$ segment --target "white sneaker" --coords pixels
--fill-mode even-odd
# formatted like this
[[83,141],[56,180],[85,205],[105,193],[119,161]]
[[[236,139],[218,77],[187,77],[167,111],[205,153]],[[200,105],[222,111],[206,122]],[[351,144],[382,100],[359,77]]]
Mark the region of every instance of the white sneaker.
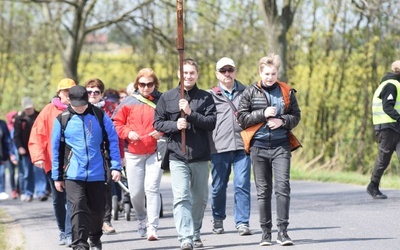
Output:
[[145,237],[147,233],[146,219],[142,220],[139,220],[138,227],[138,233],[140,236],[141,237]]
[[9,195],[7,193],[3,192],[1,193],[0,194],[0,200],[5,200],[9,198]]
[[150,241],[154,241],[158,240],[158,237],[156,229],[152,228],[149,228],[147,231],[147,240]]

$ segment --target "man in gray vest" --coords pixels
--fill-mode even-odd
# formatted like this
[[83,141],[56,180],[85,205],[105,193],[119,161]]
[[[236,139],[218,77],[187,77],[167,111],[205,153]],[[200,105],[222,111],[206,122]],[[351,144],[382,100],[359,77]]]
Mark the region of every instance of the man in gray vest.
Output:
[[372,104],[372,113],[374,128],[378,141],[378,154],[372,174],[370,183],[367,188],[367,192],[375,199],[387,199],[386,195],[382,194],[379,188],[380,181],[384,172],[389,165],[393,152],[395,151],[400,161],[400,95],[397,94],[400,93],[400,59],[392,63],[392,72],[386,73],[374,94]]

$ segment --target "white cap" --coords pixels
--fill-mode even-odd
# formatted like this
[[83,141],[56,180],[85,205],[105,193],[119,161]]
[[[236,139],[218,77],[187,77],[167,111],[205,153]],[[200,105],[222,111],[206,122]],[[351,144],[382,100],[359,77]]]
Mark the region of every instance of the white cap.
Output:
[[235,69],[235,64],[233,60],[227,57],[225,57],[221,58],[217,63],[216,66],[216,70],[218,71],[225,66],[229,65],[230,66],[234,67]]

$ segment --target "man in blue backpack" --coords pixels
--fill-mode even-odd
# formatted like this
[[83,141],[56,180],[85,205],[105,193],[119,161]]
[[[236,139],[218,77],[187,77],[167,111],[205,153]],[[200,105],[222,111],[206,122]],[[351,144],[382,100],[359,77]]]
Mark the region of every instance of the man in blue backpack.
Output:
[[[69,91],[70,106],[57,117],[54,124],[52,134],[52,179],[54,180],[56,189],[60,192],[66,189],[68,200],[71,206],[72,244],[73,249],[90,249],[94,250],[102,249],[101,237],[105,203],[106,169],[110,168],[113,181],[119,181],[121,168],[117,134],[110,118],[99,109],[88,102],[88,94],[85,88],[81,86],[74,86]],[[86,242],[89,237],[90,245]]]

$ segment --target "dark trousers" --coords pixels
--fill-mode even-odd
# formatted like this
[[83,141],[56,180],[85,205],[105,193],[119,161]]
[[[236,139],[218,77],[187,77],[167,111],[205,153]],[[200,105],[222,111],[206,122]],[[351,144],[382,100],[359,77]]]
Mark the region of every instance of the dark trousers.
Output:
[[72,247],[82,246],[86,249],[89,249],[88,238],[93,242],[98,242],[102,234],[102,228],[105,203],[105,185],[104,181],[98,182],[89,182],[70,180],[66,180],[65,183],[68,200],[70,204],[70,211],[72,230]]
[[370,180],[379,184],[384,172],[388,166],[392,157],[394,151],[396,151],[397,156],[400,162],[400,133],[388,128],[389,129],[384,129],[376,132],[376,136],[378,141],[378,155],[376,159],[374,169]]
[[112,195],[113,183],[110,170],[108,167],[107,172],[107,182],[105,186],[105,208],[103,222],[110,222],[111,220],[112,201]]
[[[291,154],[289,146],[285,147],[278,147],[274,149],[267,149],[252,147],[250,156],[252,161],[255,183],[257,191],[257,200],[258,204],[260,225],[264,232],[271,232],[272,224],[271,201],[273,188],[275,190],[277,217],[277,226],[280,231],[286,231],[289,222],[290,192],[290,164]],[[273,184],[273,179],[274,177],[274,187]]]

